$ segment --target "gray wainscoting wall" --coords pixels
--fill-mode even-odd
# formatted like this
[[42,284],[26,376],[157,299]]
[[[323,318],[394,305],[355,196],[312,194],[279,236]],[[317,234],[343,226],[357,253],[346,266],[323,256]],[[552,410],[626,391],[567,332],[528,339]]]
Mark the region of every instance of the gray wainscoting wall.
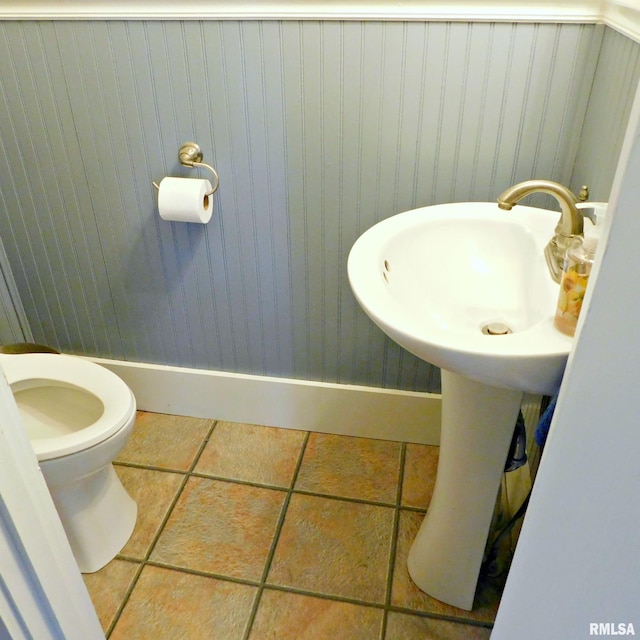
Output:
[[10,267],[8,257],[0,237],[0,344],[4,345],[9,344],[33,341],[29,323],[25,313],[13,274]]
[[[243,21],[32,21],[0,22],[0,233],[34,339],[67,352],[216,370],[417,390],[439,390],[438,370],[403,351],[376,329],[354,302],[346,277],[346,256],[355,239],[376,221],[410,208],[449,201],[492,200],[508,185],[533,177],[554,179],[578,189],[584,181],[596,181],[601,198],[607,195],[638,74],[638,45],[604,26],[561,24]],[[152,181],[167,175],[197,176],[177,163],[177,149],[187,140],[196,140],[221,177],[212,221],[204,227],[160,220]]]
[[587,112],[582,128],[580,144],[574,169],[573,187],[579,189],[579,184],[589,184],[591,201],[607,201],[617,166],[617,161],[627,127],[628,120],[640,77],[640,44],[633,41],[607,28],[599,55]]

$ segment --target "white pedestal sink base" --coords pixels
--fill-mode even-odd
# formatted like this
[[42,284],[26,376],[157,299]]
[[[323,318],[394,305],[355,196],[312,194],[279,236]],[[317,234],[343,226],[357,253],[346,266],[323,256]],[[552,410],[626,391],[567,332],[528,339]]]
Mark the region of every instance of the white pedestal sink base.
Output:
[[442,421],[440,450],[436,481],[431,503],[408,556],[408,568],[410,576],[418,587],[429,595],[441,601],[466,610],[471,610],[500,482],[523,396],[522,392],[489,386],[450,372],[442,370]]

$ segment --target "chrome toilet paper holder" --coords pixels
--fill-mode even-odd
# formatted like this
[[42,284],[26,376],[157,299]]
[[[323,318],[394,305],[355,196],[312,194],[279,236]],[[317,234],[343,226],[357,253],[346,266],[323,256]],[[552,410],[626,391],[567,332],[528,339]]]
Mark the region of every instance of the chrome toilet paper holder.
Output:
[[[219,178],[217,173],[213,167],[207,164],[202,162],[203,158],[203,154],[199,145],[194,142],[186,142],[180,147],[178,155],[179,162],[184,166],[193,167],[203,167],[209,170],[212,174],[214,179],[211,190],[205,193],[205,196],[210,196],[218,189],[219,183]],[[159,191],[159,184],[153,181],[153,186]]]

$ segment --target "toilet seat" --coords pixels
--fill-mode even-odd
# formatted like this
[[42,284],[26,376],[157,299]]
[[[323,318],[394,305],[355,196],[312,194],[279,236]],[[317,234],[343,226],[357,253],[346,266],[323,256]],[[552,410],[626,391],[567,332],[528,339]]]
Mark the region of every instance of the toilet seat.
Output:
[[29,437],[38,461],[44,461],[72,454],[100,443],[116,433],[130,418],[136,407],[134,397],[128,386],[116,375],[102,366],[79,357],[60,354],[38,353],[23,354],[0,355],[0,361],[8,382],[15,395],[23,391],[40,387],[46,388],[51,397],[45,402],[55,403],[56,388],[92,394],[103,406],[96,411],[95,420],[88,425],[73,431],[50,437]]

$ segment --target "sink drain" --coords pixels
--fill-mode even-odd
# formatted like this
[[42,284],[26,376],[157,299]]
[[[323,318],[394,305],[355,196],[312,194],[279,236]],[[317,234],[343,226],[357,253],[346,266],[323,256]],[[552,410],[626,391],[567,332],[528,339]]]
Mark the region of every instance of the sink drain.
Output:
[[482,333],[486,335],[506,335],[512,333],[512,331],[506,324],[499,322],[492,322],[487,324],[482,327]]

